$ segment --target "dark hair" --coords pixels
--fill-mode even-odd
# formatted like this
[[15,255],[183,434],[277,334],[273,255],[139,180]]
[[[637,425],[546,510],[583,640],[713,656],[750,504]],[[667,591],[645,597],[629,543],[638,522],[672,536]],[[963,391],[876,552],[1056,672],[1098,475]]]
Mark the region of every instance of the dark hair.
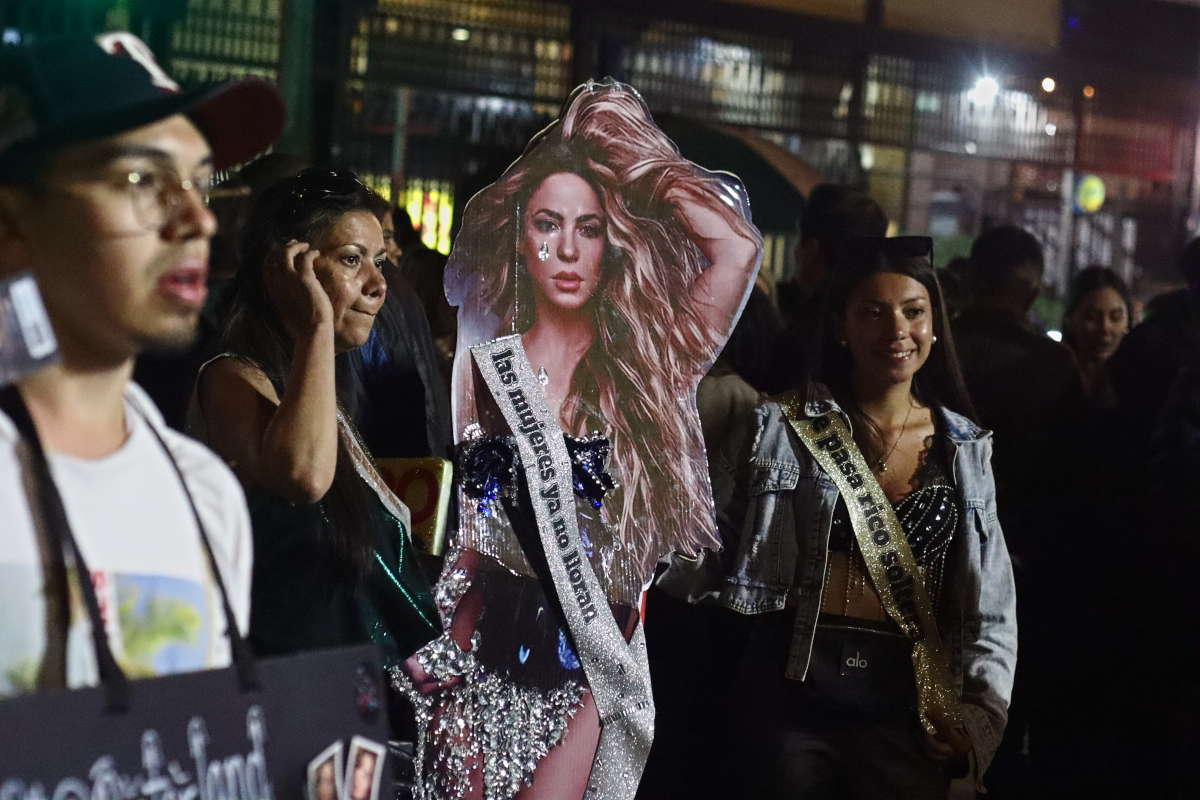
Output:
[[782,316],[773,301],[758,285],[753,285],[743,310],[721,353],[719,360],[730,368],[749,384],[760,391],[765,391],[764,387],[770,384],[772,373],[776,368],[772,363],[772,345],[785,327]]
[[887,232],[888,218],[879,205],[863,192],[853,187],[837,184],[821,184],[812,188],[806,198],[800,221],[801,239],[815,238],[824,246],[832,240],[856,237],[883,237]]
[[878,460],[883,448],[877,428],[861,410],[851,388],[852,359],[849,350],[841,345],[835,333],[834,321],[844,314],[851,294],[861,282],[874,274],[888,272],[907,276],[922,284],[929,293],[933,318],[932,332],[937,338],[925,363],[913,378],[912,391],[917,400],[928,406],[945,408],[973,419],[975,415],[963,378],[956,352],[941,289],[932,261],[932,241],[925,237],[898,237],[847,240],[834,249],[830,282],[816,378],[828,387],[853,424],[856,441],[870,464]]
[[971,282],[978,287],[990,288],[1006,286],[1016,280],[1027,282],[1033,281],[1040,284],[1044,263],[1042,247],[1034,236],[1024,229],[1014,226],[1003,226],[987,230],[975,239],[970,252],[971,272]]
[[1187,244],[1181,254],[1178,263],[1178,268],[1191,288],[1200,290],[1200,236]]
[[1076,309],[1082,300],[1094,292],[1104,288],[1110,288],[1117,292],[1124,302],[1128,316],[1132,319],[1131,298],[1128,285],[1120,275],[1113,269],[1098,265],[1093,265],[1083,270],[1072,280],[1065,312],[1065,316],[1069,317]]
[[402,250],[421,241],[420,233],[414,226],[412,218],[405,208],[400,206],[392,206],[391,217],[394,229],[395,242]]
[[[264,263],[272,250],[292,240],[311,242],[321,239],[346,213],[365,211],[374,214],[378,206],[378,197],[348,172],[334,172],[312,168],[277,183],[262,193],[248,222],[240,262],[226,310],[218,347],[263,371],[281,397],[293,356],[293,342],[285,331],[278,311],[267,293],[263,276]],[[358,474],[344,441],[339,437],[336,471],[330,491],[320,503],[329,523],[325,528],[331,552],[342,570],[359,576],[367,565],[372,545],[372,533],[369,521],[370,490]],[[353,407],[351,388],[339,380],[338,399],[347,408]]]

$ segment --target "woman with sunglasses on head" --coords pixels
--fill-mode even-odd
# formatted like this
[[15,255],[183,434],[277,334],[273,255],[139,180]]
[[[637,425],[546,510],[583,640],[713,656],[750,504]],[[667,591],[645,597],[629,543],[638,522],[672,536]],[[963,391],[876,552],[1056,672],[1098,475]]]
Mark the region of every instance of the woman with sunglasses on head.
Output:
[[[735,739],[746,746],[747,767],[738,777],[740,788],[759,780],[756,796],[786,798],[945,798],[952,776],[965,774],[972,752],[977,776],[986,769],[1004,728],[1015,660],[1015,605],[1011,567],[996,516],[990,434],[973,424],[926,238],[845,240],[834,256],[820,364],[806,388],[759,405],[730,449],[712,455],[715,496],[732,498],[720,513],[729,569],[712,599],[742,613],[758,614],[743,652]],[[905,617],[921,605],[919,588],[899,570],[906,556],[885,534],[885,513],[874,502],[891,504],[895,537],[905,536],[928,606],[927,616]],[[935,621],[944,660],[914,658],[914,641],[928,654],[937,640],[919,622]],[[838,430],[847,441],[840,450],[831,434]],[[887,567],[882,595],[875,580]]]
[[427,582],[412,552],[408,510],[384,485],[352,424],[347,387],[336,379],[335,356],[361,347],[369,337],[387,289],[380,267],[386,257],[381,226],[374,212],[379,199],[351,174],[310,169],[265,191],[251,215],[219,342],[220,355],[201,368],[191,418],[197,433],[230,464],[246,489],[254,530],[254,567],[250,640],[261,656],[374,641],[381,646],[386,664],[396,665],[441,632]]

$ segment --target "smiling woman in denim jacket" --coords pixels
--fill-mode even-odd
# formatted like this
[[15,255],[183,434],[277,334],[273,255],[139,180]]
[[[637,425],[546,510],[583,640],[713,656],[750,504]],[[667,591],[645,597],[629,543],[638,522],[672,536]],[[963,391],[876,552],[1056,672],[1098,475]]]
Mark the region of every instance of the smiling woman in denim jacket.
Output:
[[710,461],[724,551],[696,563],[677,558],[661,581],[664,586],[754,617],[743,650],[734,703],[735,741],[746,750],[736,787],[762,798],[946,798],[952,777],[983,776],[1004,730],[1016,658],[1015,596],[1010,562],[996,513],[990,434],[973,424],[926,238],[894,239],[849,240],[841,246],[830,288],[825,340],[802,414],[808,417],[840,413],[897,514],[925,580],[963,706],[964,727],[937,720],[934,736],[920,728],[916,711],[917,692],[909,642],[888,617],[868,575],[840,492],[791,430],[777,402],[763,402]]

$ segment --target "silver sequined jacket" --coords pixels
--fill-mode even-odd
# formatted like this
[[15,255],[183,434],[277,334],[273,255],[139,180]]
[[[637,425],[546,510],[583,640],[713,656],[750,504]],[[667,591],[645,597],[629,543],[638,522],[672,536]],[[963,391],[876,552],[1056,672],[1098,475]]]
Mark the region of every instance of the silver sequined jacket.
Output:
[[[723,550],[690,562],[676,556],[658,583],[667,591],[695,602],[715,603],[744,614],[772,612],[794,604],[798,615],[786,676],[802,681],[807,673],[822,595],[831,521],[840,492],[795,436],[776,402],[764,401],[743,416],[723,444],[708,454]],[[948,649],[975,749],[977,777],[985,772],[999,744],[1006,723],[1016,661],[1017,639],[1014,579],[1004,537],[997,518],[991,435],[960,415],[941,408],[953,454],[953,476],[960,507],[960,523],[946,568],[937,626]],[[803,412],[810,418],[833,410],[842,413],[825,387],[813,383]]]

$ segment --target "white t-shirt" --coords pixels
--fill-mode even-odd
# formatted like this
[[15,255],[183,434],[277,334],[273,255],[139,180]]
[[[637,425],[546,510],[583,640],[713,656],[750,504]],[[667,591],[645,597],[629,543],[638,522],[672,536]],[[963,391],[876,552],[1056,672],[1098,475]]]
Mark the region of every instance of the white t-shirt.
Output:
[[[112,651],[128,676],[135,678],[229,666],[230,653],[221,601],[184,489],[164,450],[148,424],[160,432],[181,468],[210,541],[240,630],[248,628],[252,554],[251,529],[243,491],[229,468],[207,448],[169,429],[147,395],[133,383],[125,392],[127,440],[118,451],[97,460],[84,460],[49,452],[48,459],[76,541],[89,567]],[[33,690],[45,647],[45,613],[41,561],[22,457],[27,451],[10,419],[0,412],[0,698]],[[97,684],[98,676],[86,611],[79,600],[73,604],[67,656],[67,677],[70,688]]]

